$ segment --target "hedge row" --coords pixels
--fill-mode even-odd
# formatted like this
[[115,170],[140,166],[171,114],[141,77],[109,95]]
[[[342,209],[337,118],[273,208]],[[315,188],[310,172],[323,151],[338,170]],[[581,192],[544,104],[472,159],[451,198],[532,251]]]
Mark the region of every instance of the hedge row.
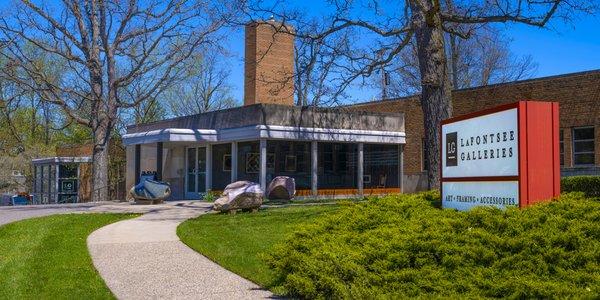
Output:
[[437,209],[430,204],[439,199],[439,194],[429,192],[415,195],[391,196],[356,204],[347,204],[341,209],[297,230],[284,243],[278,244],[266,260],[278,277],[271,289],[294,297],[307,298],[358,298],[453,297],[470,298],[493,297],[528,298],[600,298],[600,202],[585,199],[581,193],[565,194],[557,201],[535,205],[526,209],[509,209],[504,211],[493,208],[477,208],[467,212]]
[[565,177],[561,179],[561,192],[565,193],[570,192],[583,192],[586,196],[591,197],[600,197],[600,176],[573,176],[571,177]]

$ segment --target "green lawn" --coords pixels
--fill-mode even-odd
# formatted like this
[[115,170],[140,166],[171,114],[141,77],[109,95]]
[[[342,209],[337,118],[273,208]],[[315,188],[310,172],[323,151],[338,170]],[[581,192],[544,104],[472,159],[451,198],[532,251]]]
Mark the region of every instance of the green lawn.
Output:
[[66,214],[30,219],[8,224],[0,227],[0,299],[53,299],[57,298],[82,299],[110,299],[114,297],[93,266],[86,244],[87,237],[95,230],[108,224],[137,216],[132,214]]
[[313,205],[311,206],[295,206],[262,210],[256,213],[239,213],[234,215],[224,214],[208,214],[182,223],[177,230],[178,235],[183,242],[193,249],[199,252],[226,268],[264,287],[269,287],[274,275],[261,256],[269,251],[273,245],[284,240],[297,225],[310,222],[318,216],[339,209],[338,205]]

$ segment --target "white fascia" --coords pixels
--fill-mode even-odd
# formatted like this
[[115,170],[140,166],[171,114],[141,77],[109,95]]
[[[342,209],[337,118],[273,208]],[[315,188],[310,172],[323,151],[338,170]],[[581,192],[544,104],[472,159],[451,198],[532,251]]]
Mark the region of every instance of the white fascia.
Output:
[[144,132],[126,134],[122,137],[124,145],[128,145],[143,144],[161,142],[213,142],[217,141],[217,131],[209,129],[192,129],[170,128],[155,130]]
[[67,163],[87,163],[92,162],[92,158],[87,156],[83,156],[81,157],[50,157],[44,158],[32,159],[32,163],[35,165],[42,164],[46,164]]
[[226,142],[263,139],[294,140],[311,141],[346,142],[382,143],[389,144],[405,144],[405,132],[341,129],[284,126],[270,125],[257,125],[244,127],[216,130],[194,129],[182,129],[170,128],[137,133],[127,134],[123,136],[124,145],[142,144],[160,142]]
[[267,125],[259,125],[260,133],[260,138],[275,139],[316,141],[339,142],[357,142],[374,143],[401,144],[405,143],[405,132],[384,131],[366,130],[342,129],[319,128],[305,127],[298,127]]

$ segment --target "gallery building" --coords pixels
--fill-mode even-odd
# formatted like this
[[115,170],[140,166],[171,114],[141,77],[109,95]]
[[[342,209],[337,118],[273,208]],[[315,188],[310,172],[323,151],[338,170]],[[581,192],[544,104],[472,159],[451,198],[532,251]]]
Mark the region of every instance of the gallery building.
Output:
[[[521,100],[535,100],[559,102],[560,120],[560,154],[561,176],[584,175],[600,175],[600,70],[591,71],[539,78],[452,91],[453,115],[457,116]],[[423,116],[418,95],[408,97],[368,102],[350,106],[358,111],[385,112],[400,112],[405,114],[406,144],[404,151],[404,191],[409,192],[427,189],[427,175]]]
[[[283,175],[295,178],[299,197],[330,197],[398,192],[412,192],[427,189],[423,119],[419,95],[361,103],[333,109],[294,106],[294,89],[292,77],[294,70],[293,36],[282,32],[283,25],[272,21],[251,23],[246,26],[245,53],[244,106],[150,123],[129,126],[122,140],[126,147],[126,187],[134,186],[144,171],[156,172],[159,179],[169,182],[172,188],[172,199],[196,199],[209,190],[217,192],[233,181],[246,180],[259,182],[264,188],[273,177]],[[456,90],[452,92],[453,114],[457,116],[521,100],[557,101],[560,106],[560,159],[562,176],[600,173],[600,70],[591,71]]]
[[294,106],[293,71],[293,36],[276,30],[280,24],[272,21],[251,23],[246,26],[244,106],[128,127],[122,141],[126,146],[126,186],[130,187],[140,180],[140,174],[147,172],[156,172],[158,179],[171,183],[172,199],[199,199],[207,191],[220,192],[229,183],[239,180],[258,182],[264,188],[275,176],[289,176],[295,178],[297,197],[341,197],[398,192],[402,191],[402,148],[405,142],[404,114],[391,112],[366,112],[343,108],[336,109]]

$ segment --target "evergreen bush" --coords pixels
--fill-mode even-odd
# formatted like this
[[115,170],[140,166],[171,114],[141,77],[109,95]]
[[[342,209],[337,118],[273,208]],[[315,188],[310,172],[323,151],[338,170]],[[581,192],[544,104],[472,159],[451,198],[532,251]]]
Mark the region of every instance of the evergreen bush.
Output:
[[561,190],[563,193],[570,192],[583,192],[586,196],[591,197],[600,197],[600,176],[572,176],[570,177],[565,177],[561,179]]
[[588,200],[580,193],[567,194],[552,202],[538,204],[521,210],[514,208],[504,210],[488,207],[479,207],[467,212],[435,208],[433,203],[439,201],[439,194],[433,192],[411,195],[395,195],[360,203],[347,203],[340,209],[298,229],[284,243],[278,244],[266,258],[277,277],[271,289],[294,297],[309,298],[352,298],[459,297],[562,298],[569,297],[600,298],[600,202]]

